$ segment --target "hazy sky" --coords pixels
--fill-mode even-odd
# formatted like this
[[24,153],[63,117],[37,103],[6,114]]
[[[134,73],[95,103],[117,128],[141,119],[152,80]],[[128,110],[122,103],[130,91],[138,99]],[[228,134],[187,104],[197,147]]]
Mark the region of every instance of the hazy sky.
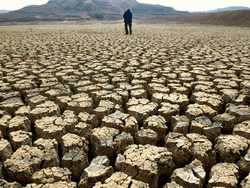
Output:
[[[210,0],[206,1],[202,0],[137,0],[138,2],[143,3],[155,4],[159,4],[172,7],[177,10],[188,11],[192,12],[193,11],[203,11],[212,10],[217,8],[221,8],[231,6],[241,6],[250,7],[250,0]],[[11,10],[15,10],[19,9],[28,5],[39,5],[44,4],[48,2],[48,0],[0,0],[0,9]]]

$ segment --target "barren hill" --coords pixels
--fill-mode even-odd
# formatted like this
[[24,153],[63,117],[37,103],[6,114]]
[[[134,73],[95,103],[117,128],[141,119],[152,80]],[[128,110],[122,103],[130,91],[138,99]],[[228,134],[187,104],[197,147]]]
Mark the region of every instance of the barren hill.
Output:
[[4,10],[0,9],[0,14],[10,12],[8,10]]
[[212,13],[196,13],[185,15],[164,16],[157,17],[151,18],[151,21],[156,22],[169,22],[190,23],[195,23],[208,24],[215,25],[236,26],[250,26],[250,10],[239,10],[235,11],[218,12]]
[[129,8],[131,9],[135,16],[156,15],[173,15],[188,14],[188,12],[178,11],[170,7],[168,7],[157,5],[143,4],[139,3],[135,0],[49,0],[45,5],[37,6],[28,6],[23,8],[19,10],[0,15],[0,22],[10,22],[17,21],[21,22],[40,21],[52,21],[75,20],[84,20],[91,19],[108,20],[121,19],[124,11]]
[[230,7],[219,8],[214,10],[206,11],[202,11],[202,13],[215,12],[222,12],[229,11],[244,10],[250,10],[250,8],[249,7],[239,6],[228,6]]

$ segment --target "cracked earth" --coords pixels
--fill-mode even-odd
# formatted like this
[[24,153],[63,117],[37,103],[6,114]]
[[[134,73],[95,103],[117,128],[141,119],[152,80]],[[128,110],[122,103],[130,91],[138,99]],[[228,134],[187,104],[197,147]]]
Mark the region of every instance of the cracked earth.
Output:
[[185,188],[240,187],[245,188],[250,187],[250,103],[250,33],[248,28],[175,24],[157,25],[133,24],[133,35],[123,35],[124,31],[123,24],[96,24],[83,25],[3,26],[0,30],[0,186],[14,188],[46,188],[50,187],[67,188],[144,187]]

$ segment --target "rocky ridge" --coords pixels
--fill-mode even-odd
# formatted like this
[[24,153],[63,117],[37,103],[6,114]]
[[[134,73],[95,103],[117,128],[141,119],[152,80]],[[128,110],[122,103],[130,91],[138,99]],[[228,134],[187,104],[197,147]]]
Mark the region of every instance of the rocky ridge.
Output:
[[172,7],[168,7],[157,5],[146,4],[140,3],[135,0],[49,0],[46,4],[42,5],[34,5],[25,7],[19,10],[14,11],[4,14],[0,15],[0,23],[7,22],[21,22],[54,21],[62,21],[66,20],[71,21],[83,21],[96,19],[99,20],[117,20],[122,19],[123,12],[130,8],[134,15],[134,19],[142,16],[159,15],[172,15],[187,14],[188,12],[174,10]]

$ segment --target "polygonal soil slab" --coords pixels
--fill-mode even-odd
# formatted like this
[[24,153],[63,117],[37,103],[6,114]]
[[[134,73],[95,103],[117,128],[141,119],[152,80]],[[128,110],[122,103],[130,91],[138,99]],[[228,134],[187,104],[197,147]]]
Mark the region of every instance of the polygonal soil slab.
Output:
[[132,177],[127,175],[122,172],[117,172],[113,174],[109,177],[109,178],[105,180],[103,184],[101,182],[97,182],[93,188],[99,188],[110,187],[114,188],[122,186],[123,188],[127,188],[131,187],[136,188],[142,187],[140,188],[150,188],[149,185],[150,184],[144,183],[144,182],[132,179]]
[[62,142],[62,136],[66,134],[66,132],[65,127],[61,126],[61,120],[59,124],[55,122],[60,117],[54,116],[52,117],[43,117],[42,119],[36,120],[35,125],[36,138],[39,139],[37,138],[51,139],[55,138],[59,144],[60,143]]
[[200,160],[195,159],[193,162],[183,168],[179,168],[173,171],[172,175],[171,176],[171,180],[184,187],[201,188],[203,188],[203,186],[205,182],[206,177],[206,173],[204,169],[203,170],[203,165]]
[[171,132],[166,136],[165,141],[165,147],[166,147],[168,151],[172,152],[173,160],[175,164],[177,167],[185,165],[190,161],[191,157],[191,142],[183,135],[184,134]]
[[230,105],[226,108],[226,113],[230,114],[231,115],[236,117],[237,123],[240,123],[247,120],[250,120],[250,107],[247,105],[241,105],[237,106],[232,104]]
[[10,159],[7,159],[4,163],[5,168],[11,181],[15,181],[27,183],[32,181],[31,180],[32,176],[35,172],[40,170],[42,163],[44,159],[44,155],[43,151],[35,147],[31,147],[27,145],[23,145],[22,147],[16,150],[13,154]]
[[90,141],[92,145],[92,152],[93,152],[95,156],[101,155],[105,155],[109,157],[113,156],[113,152],[115,151],[115,144],[114,140],[117,135],[119,134],[119,130],[113,128],[107,127],[103,127],[101,128],[97,128],[93,129],[93,131],[90,137]]
[[162,103],[161,104],[161,105],[158,111],[158,114],[164,117],[167,123],[171,122],[172,118],[172,116],[179,115],[180,111],[180,106],[178,104]]
[[7,160],[7,159],[11,157],[13,152],[12,153],[12,149],[11,145],[8,140],[2,139],[0,139],[0,160],[3,162]]
[[233,116],[229,114],[225,113],[223,114],[219,114],[213,118],[213,122],[215,122],[220,125],[222,126],[222,133],[231,133],[233,129],[235,124],[236,124],[236,118]]
[[182,94],[174,92],[175,93],[168,94],[170,95],[166,95],[163,97],[163,101],[167,103],[176,104],[178,104],[180,106],[180,110],[183,111],[185,111],[187,108],[188,103],[189,105],[189,100],[187,95]]
[[35,145],[38,149],[42,150],[45,155],[44,159],[43,168],[52,167],[59,167],[60,165],[60,159],[58,155],[58,142],[54,139],[48,139],[38,138],[33,144],[34,147]]
[[89,162],[87,154],[82,150],[84,149],[74,148],[73,150],[69,150],[65,155],[64,154],[61,160],[61,166],[70,169],[70,170],[72,174],[72,178],[78,181],[85,167],[86,168],[89,164]]
[[53,183],[40,184],[38,185],[34,183],[32,184],[27,184],[25,188],[53,188],[51,187],[56,188],[77,188],[77,183],[75,182],[68,182],[64,181],[61,181]]
[[237,165],[233,163],[228,163],[224,162],[226,163],[219,163],[213,166],[211,170],[209,175],[208,188],[217,187],[228,187],[237,188],[238,181],[239,175],[239,169]]
[[19,131],[15,131],[10,133],[10,142],[14,151],[21,147],[23,145],[27,145],[32,146],[32,133],[30,132],[28,132],[20,130]]
[[215,144],[214,148],[217,153],[220,160],[220,161],[225,162],[233,163],[237,161],[243,153],[245,153],[249,146],[250,142],[249,140],[241,136],[235,135],[222,135],[215,139]]
[[88,153],[89,148],[88,146],[89,142],[86,139],[86,138],[78,136],[78,135],[70,133],[65,134],[67,135],[62,136],[62,146],[61,144],[62,155],[66,154],[69,150],[82,150],[86,153]]
[[211,121],[218,113],[216,111],[209,106],[207,105],[193,104],[189,104],[185,113],[186,116],[191,120],[195,119],[196,117],[203,116],[207,116]]
[[208,94],[204,92],[197,92],[193,93],[190,99],[191,102],[210,106],[212,108],[217,112],[219,113],[223,110],[222,109],[224,103],[223,100],[221,96],[216,94]]
[[221,131],[222,127],[220,124],[214,123],[211,122],[208,117],[204,116],[200,116],[191,121],[190,129],[190,133],[196,133],[205,135],[209,140],[213,142],[217,137],[221,135]]
[[178,116],[174,116],[172,117],[171,126],[171,130],[172,132],[183,133],[181,134],[185,135],[187,134],[189,129],[190,121],[186,116],[182,116],[176,115]]
[[147,144],[156,145],[157,139],[157,133],[154,131],[150,129],[142,129],[136,133],[135,136],[135,143],[138,144],[145,145]]
[[[142,122],[150,116],[158,114],[157,113],[158,104],[156,103],[150,102],[150,101],[146,99],[148,101],[144,101],[147,103],[142,103],[139,100],[137,105],[133,105],[128,108],[128,114],[131,114],[129,115],[134,116],[139,123],[144,123]],[[129,102],[127,103],[130,103],[130,99]]]
[[206,136],[195,133],[190,133],[185,136],[189,139],[188,140],[192,143],[192,146],[190,147],[193,161],[195,159],[196,159],[200,160],[204,165],[206,169],[210,169],[212,166],[216,164],[216,153],[213,149],[213,145],[211,141],[208,140]]
[[71,180],[71,175],[72,173],[66,168],[54,167],[50,168],[52,167],[48,168],[42,169],[39,171],[35,172],[32,176],[32,182],[37,184],[41,184],[52,183],[62,181],[70,182]]
[[11,132],[21,130],[29,132],[31,132],[31,124],[30,120],[27,117],[23,116],[25,117],[20,116],[16,116],[10,120],[9,123],[9,132]]
[[240,157],[240,159],[237,163],[238,166],[241,172],[243,172],[243,174],[247,174],[250,173],[250,151],[249,148],[245,155]]
[[172,161],[172,153],[168,152],[166,148],[149,145],[129,145],[123,155],[118,155],[116,162],[116,170],[123,172],[128,175],[137,180],[142,181],[146,183],[149,183],[150,187],[154,188],[158,187],[158,181],[159,177],[163,174],[170,174],[175,165]]
[[24,106],[24,104],[22,100],[20,99],[22,98],[12,98],[8,99],[0,103],[0,107],[3,111],[4,110],[10,114],[14,116],[16,110],[17,111],[20,107]]
[[98,156],[92,160],[90,165],[86,168],[84,170],[80,178],[80,181],[78,185],[79,188],[90,188],[94,186],[96,182],[101,181],[103,184],[105,180],[113,174],[113,170],[112,166],[109,166],[110,161],[109,160],[106,156]]
[[60,110],[58,106],[59,105],[57,105],[52,101],[46,101],[45,103],[37,105],[36,108],[35,108],[30,112],[30,116],[29,119],[30,119],[32,123],[36,123],[34,122],[38,119],[41,119],[42,117],[51,116],[55,116],[53,115],[59,116],[60,114]]
[[88,94],[84,93],[81,93],[77,94],[71,96],[71,101],[67,103],[67,109],[74,111],[77,115],[78,114],[81,112],[85,112],[92,113],[93,109],[93,102],[92,98],[90,98]]
[[149,129],[150,129],[156,132],[157,134],[157,141],[162,142],[164,142],[165,138],[165,134],[168,128],[166,124],[167,124],[165,118],[163,116],[159,116],[153,115],[155,116],[151,116],[145,120],[144,119],[143,127]]
[[233,129],[233,134],[238,135],[244,137],[248,139],[250,139],[250,120],[246,121],[245,121],[241,123],[235,125]]
[[[102,126],[104,126],[119,129],[120,131],[129,133],[134,136],[135,134],[138,130],[138,124],[136,119],[128,114],[123,113],[118,110],[117,111],[113,113],[108,115],[109,116],[104,116],[104,118],[102,120]],[[134,120],[134,124],[129,123],[133,118]]]

